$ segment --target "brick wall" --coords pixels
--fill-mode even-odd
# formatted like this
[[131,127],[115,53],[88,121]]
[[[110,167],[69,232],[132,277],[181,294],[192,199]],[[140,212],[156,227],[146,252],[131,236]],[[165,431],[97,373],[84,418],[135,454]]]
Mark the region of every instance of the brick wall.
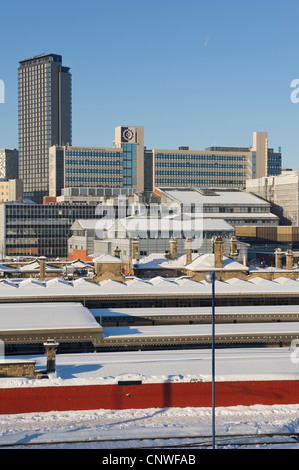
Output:
[[27,362],[15,361],[5,360],[0,362],[0,377],[6,376],[13,377],[34,377],[35,375],[35,361],[25,361]]

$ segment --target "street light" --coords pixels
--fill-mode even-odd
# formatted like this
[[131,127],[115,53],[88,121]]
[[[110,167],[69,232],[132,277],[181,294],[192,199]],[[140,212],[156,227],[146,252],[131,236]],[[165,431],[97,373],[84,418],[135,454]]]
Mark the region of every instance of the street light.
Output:
[[215,281],[217,278],[215,272],[208,272],[204,277],[207,283],[212,284],[212,446],[215,450]]

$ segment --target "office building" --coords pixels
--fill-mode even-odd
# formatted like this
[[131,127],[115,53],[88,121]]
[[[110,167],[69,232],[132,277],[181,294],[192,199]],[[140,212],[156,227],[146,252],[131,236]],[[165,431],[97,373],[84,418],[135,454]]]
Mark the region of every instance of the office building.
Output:
[[271,176],[248,180],[246,183],[246,191],[262,198],[270,203],[272,212],[279,216],[281,225],[290,225],[299,226],[299,171],[283,170],[280,176]]
[[69,188],[74,187],[81,188],[85,187],[94,188],[100,187],[103,188],[123,188],[123,155],[121,149],[109,148],[63,147],[54,146],[49,149],[49,196],[55,197],[61,196],[63,188]]
[[19,156],[19,153],[17,149],[0,149],[0,178],[5,180],[14,179],[18,179]]
[[83,218],[87,219],[98,218],[99,216],[96,212],[96,206],[85,204],[39,204],[19,202],[5,202],[0,205],[0,254],[3,256],[22,256],[26,255],[35,256],[45,256],[48,258],[67,257],[67,243],[70,236],[70,228],[75,220]]
[[49,195],[53,197],[60,196],[63,188],[77,187],[104,188],[126,188],[140,191],[144,191],[144,158],[143,127],[117,127],[115,130],[115,139],[111,148],[105,148],[61,146],[52,146],[49,150]]
[[205,187],[245,189],[247,179],[257,178],[268,175],[277,175],[281,173],[281,152],[274,152],[273,148],[268,148],[268,137],[266,132],[254,132],[253,137],[253,145],[249,147],[211,147],[201,151],[190,150],[189,147],[181,147],[177,150],[169,150],[147,149],[144,145],[144,127],[120,126],[115,129],[115,137],[112,148],[102,147],[95,148],[89,147],[54,146],[49,149],[49,165],[50,183],[49,194],[53,197],[60,196],[63,188],[76,187],[127,188],[153,195],[156,187],[190,187],[194,186]]
[[275,226],[279,225],[279,218],[271,212],[271,204],[263,199],[257,196],[238,189],[220,188],[174,188],[171,187],[167,188],[156,188],[156,194],[160,196],[161,200],[161,205],[165,207],[165,210],[170,210],[175,213],[180,214],[190,213],[194,215],[201,214],[204,219],[224,220],[233,227],[240,226]]
[[245,189],[247,179],[256,178],[273,174],[280,174],[281,170],[281,153],[275,153],[273,149],[268,149],[268,137],[266,132],[254,132],[253,137],[253,143],[252,147],[211,147],[207,148],[203,151],[194,151],[189,149],[189,147],[181,147],[177,150],[169,150],[153,149],[153,188],[163,186],[176,186],[227,187]]
[[20,61],[18,72],[19,106],[19,176],[24,185],[24,196],[33,200],[38,203],[42,202],[43,196],[47,196],[49,192],[49,148],[54,145],[71,145],[71,75],[68,67],[63,66],[61,56],[54,54],[44,54]]

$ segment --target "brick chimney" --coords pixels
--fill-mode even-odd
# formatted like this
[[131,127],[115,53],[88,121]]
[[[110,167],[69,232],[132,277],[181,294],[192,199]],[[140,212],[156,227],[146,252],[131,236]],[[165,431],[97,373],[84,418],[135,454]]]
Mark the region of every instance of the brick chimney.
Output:
[[221,236],[217,236],[214,241],[214,267],[217,268],[223,268],[223,258],[224,246],[224,242]]
[[40,268],[40,279],[41,281],[45,281],[46,277],[46,257],[42,256],[40,258],[39,256]]
[[216,237],[214,234],[211,239],[211,252],[214,253],[214,244]]
[[139,242],[138,238],[134,238],[132,241],[132,259],[137,260],[139,260]]
[[275,267],[278,269],[282,269],[282,252],[280,248],[276,248],[275,253]]
[[178,258],[177,246],[177,242],[176,238],[172,237],[171,236],[170,243],[170,259],[174,259],[173,260]]
[[56,351],[59,345],[54,339],[48,339],[44,344],[45,349],[47,358],[47,368],[46,372],[55,372],[56,368],[56,361],[55,359],[56,355]]
[[192,236],[191,238],[190,236],[186,238],[186,265],[189,265],[192,261]]
[[293,270],[293,266],[294,258],[293,253],[291,249],[288,249],[286,252],[286,269],[289,270]]
[[238,251],[237,247],[238,243],[237,238],[236,236],[232,236],[230,240],[230,257],[232,258],[236,258],[238,255]]

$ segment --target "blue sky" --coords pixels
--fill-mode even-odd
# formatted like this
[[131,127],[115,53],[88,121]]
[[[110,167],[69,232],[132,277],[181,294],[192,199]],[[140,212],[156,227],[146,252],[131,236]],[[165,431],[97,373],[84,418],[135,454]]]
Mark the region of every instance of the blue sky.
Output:
[[282,147],[283,166],[299,169],[299,105],[291,102],[291,81],[299,78],[299,0],[252,0],[246,1],[224,0],[195,1],[159,0],[73,1],[65,0],[46,2],[31,0],[25,2],[12,0],[1,5],[0,79],[5,82],[5,103],[0,105],[0,148],[18,147],[17,110],[17,69],[19,60],[45,52],[62,54],[64,65],[71,67],[73,87],[73,145],[100,146],[111,146],[114,138],[114,128],[119,125],[142,125],[145,130],[145,145],[149,148],[176,148],[188,144],[191,149],[200,150],[212,145],[235,146],[251,146],[253,131],[268,131],[269,147]]

